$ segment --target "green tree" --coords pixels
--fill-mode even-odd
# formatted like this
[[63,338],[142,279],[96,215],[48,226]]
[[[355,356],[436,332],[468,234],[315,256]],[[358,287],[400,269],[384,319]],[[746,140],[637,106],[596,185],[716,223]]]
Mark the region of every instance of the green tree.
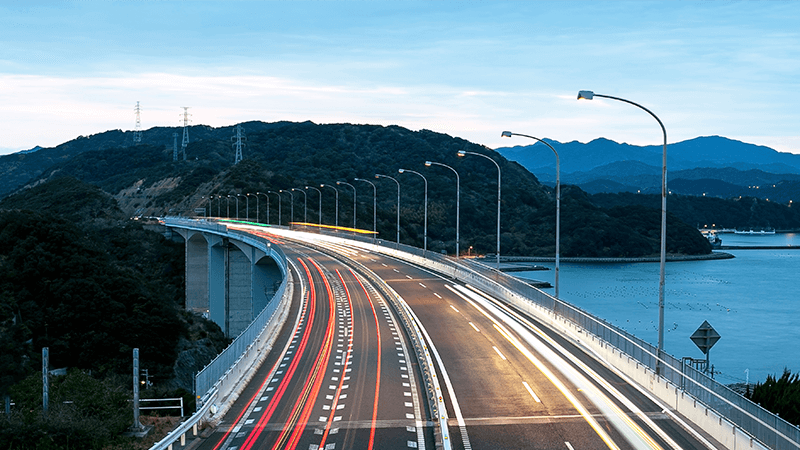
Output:
[[800,426],[800,374],[793,374],[787,367],[779,379],[772,375],[768,375],[764,383],[757,383],[749,397],[752,401],[757,403],[766,409],[777,414],[785,420],[795,425]]

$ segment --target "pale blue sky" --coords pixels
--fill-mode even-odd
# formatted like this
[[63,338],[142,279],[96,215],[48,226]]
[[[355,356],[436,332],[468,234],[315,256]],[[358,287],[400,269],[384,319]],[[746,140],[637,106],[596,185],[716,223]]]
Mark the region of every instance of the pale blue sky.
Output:
[[465,2],[343,1],[137,2],[0,2],[0,154],[40,146],[53,146],[75,137],[114,129],[133,130],[135,102],[141,101],[143,128],[179,125],[180,106],[190,106],[193,123],[222,126],[248,120],[370,123],[438,131],[492,147],[529,144],[521,139],[499,139],[503,129],[566,141],[587,141],[600,137],[641,145],[661,143],[660,128],[644,111],[613,101],[577,102],[578,89],[631,99],[651,109],[664,121],[671,143],[706,135],[720,135],[800,154],[800,112],[797,97],[800,87],[800,2]]

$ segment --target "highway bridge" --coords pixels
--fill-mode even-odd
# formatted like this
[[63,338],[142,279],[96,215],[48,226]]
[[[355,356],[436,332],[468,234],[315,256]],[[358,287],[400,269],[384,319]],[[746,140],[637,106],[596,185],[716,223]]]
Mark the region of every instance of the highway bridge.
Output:
[[[257,255],[249,246],[263,248],[249,266],[238,264],[253,281],[249,302],[259,308],[265,284],[279,266],[287,282],[263,310],[270,312],[259,333],[231,366],[244,364],[245,369],[227,370],[214,385],[197,383],[201,406],[185,426],[153,448],[165,448],[181,436],[183,443],[191,421],[213,425],[190,445],[202,449],[405,449],[409,448],[498,449],[609,449],[799,448],[800,433],[763,420],[763,411],[747,411],[729,398],[715,394],[712,382],[666,358],[658,362],[653,350],[633,338],[594,318],[585,318],[535,288],[515,284],[511,277],[487,269],[483,271],[442,256],[378,242],[234,222],[219,224],[173,219],[165,224],[182,232],[188,243],[202,232],[209,247],[193,255],[208,255],[204,264],[191,260],[187,243],[187,275],[197,277],[205,267],[204,287],[187,288],[187,305],[202,309],[197,296],[213,299],[212,256],[224,238],[238,241],[233,251]],[[246,290],[239,289],[238,309],[208,314],[224,325],[226,317],[241,315]],[[746,429],[734,420],[741,416],[763,424]],[[232,304],[227,293],[217,308]],[[263,262],[266,255],[275,258],[276,264]]]

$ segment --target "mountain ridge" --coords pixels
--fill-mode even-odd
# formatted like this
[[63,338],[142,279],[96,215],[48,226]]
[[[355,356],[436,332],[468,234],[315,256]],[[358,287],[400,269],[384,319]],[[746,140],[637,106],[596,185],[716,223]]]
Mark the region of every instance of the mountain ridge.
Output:
[[[752,144],[719,136],[701,136],[693,139],[667,144],[667,163],[668,171],[703,167],[733,167],[749,169],[758,169],[773,173],[800,173],[800,155],[778,151],[766,146]],[[662,152],[664,148],[660,145],[638,146],[625,143],[620,143],[604,138],[598,138],[586,143],[572,141],[564,143],[555,140],[543,139],[554,146],[560,157],[562,174],[580,171],[589,171],[597,167],[616,161],[637,161],[660,168],[662,164]],[[494,149],[507,158],[517,161],[536,174],[546,168],[555,171],[555,159],[549,149],[543,144],[537,142],[530,145],[518,145],[511,147],[501,147]]]

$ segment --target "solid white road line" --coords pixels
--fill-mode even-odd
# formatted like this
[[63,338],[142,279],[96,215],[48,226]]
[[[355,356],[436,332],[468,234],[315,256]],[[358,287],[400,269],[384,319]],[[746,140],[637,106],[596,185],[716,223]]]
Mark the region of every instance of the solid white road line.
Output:
[[537,403],[541,403],[541,402],[540,398],[536,395],[528,383],[523,381],[523,384],[526,389],[533,398]]

